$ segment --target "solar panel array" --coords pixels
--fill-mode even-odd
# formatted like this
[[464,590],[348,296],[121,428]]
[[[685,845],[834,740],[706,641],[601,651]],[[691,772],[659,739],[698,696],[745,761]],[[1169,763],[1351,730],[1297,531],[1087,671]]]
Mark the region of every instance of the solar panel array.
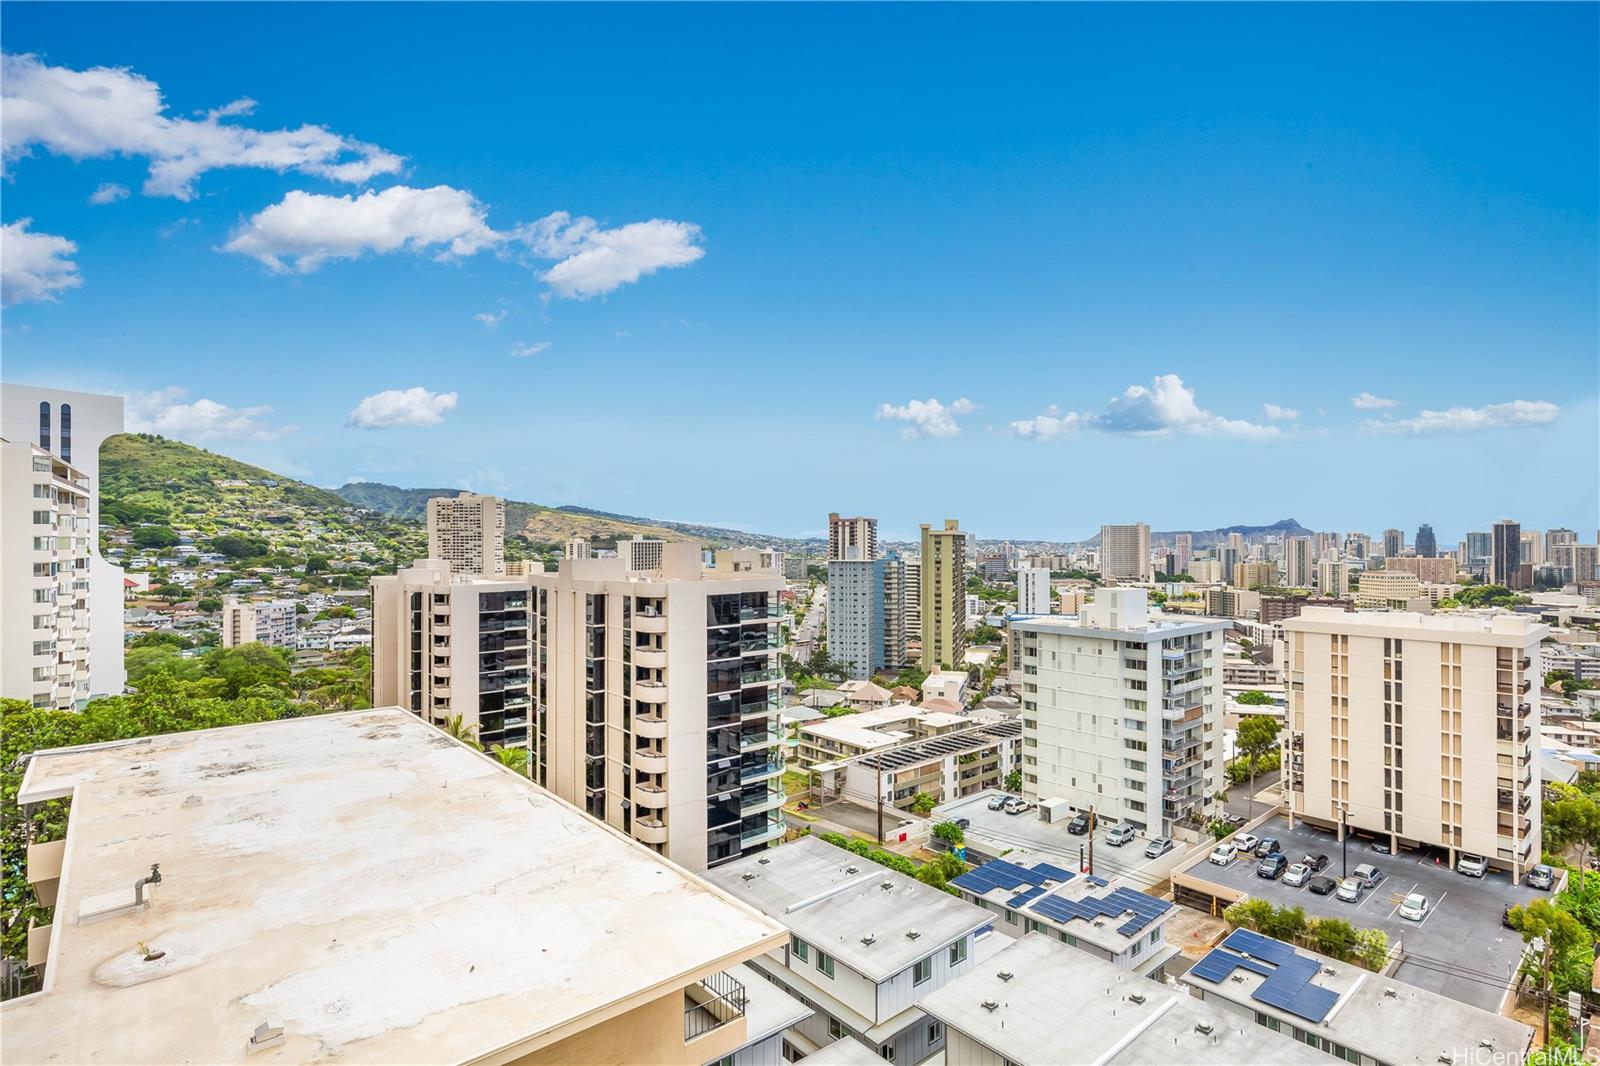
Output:
[[950,883],[958,888],[981,895],[998,888],[1014,892],[1025,885],[1042,888],[1046,881],[1066,882],[1076,875],[1071,872],[1047,863],[1038,863],[1031,869],[1000,859],[996,859],[952,879]]
[[1242,968],[1264,976],[1265,980],[1252,992],[1252,998],[1316,1023],[1321,1023],[1338,1001],[1339,993],[1310,983],[1321,967],[1317,961],[1296,952],[1291,946],[1244,929],[1238,929],[1190,970],[1195,976],[1219,984],[1225,981],[1235,969]]
[[1033,886],[1010,898],[1007,902],[1007,907],[1020,907],[1043,893],[1045,889],[1040,886]]
[[1088,896],[1075,900],[1052,895],[1038,901],[1028,908],[1043,916],[1059,922],[1065,922],[1077,918],[1092,921],[1098,917],[1115,918],[1131,911],[1132,915],[1118,929],[1119,935],[1134,936],[1156,919],[1174,907],[1173,903],[1127,888],[1117,888],[1104,897]]

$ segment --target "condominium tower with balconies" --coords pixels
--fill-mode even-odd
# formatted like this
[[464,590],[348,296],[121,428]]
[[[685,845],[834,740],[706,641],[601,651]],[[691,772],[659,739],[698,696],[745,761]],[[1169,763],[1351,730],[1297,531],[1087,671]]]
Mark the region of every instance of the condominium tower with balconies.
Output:
[[445,560],[453,573],[490,577],[502,576],[506,573],[504,543],[506,512],[506,500],[493,496],[463,492],[454,497],[431,497],[427,502],[428,553],[430,558]]

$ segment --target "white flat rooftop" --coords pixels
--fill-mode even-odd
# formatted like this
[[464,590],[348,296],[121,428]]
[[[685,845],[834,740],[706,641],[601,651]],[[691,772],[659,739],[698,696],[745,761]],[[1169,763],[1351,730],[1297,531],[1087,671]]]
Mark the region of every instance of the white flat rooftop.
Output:
[[[29,765],[19,797],[23,803],[70,795],[72,806],[45,990],[0,1007],[0,1057],[8,1063],[428,1062],[507,1061],[786,942],[785,928],[396,707],[154,737],[38,754]],[[157,862],[164,878],[146,907],[83,924],[77,918],[83,900],[113,892],[125,894]],[[282,1047],[246,1056],[246,1038],[269,1018],[286,1029]],[[141,941],[165,957],[147,963],[134,947]]]

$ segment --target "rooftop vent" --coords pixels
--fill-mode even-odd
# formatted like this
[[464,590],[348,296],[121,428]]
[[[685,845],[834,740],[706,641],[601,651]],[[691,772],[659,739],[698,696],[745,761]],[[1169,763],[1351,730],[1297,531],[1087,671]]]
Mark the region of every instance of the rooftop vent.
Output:
[[852,875],[859,873],[859,867],[854,865],[850,865],[845,868],[845,873]]
[[267,1020],[258,1025],[247,1042],[247,1052],[252,1053],[280,1046],[284,1043],[284,1028],[281,1022],[274,1020]]
[[754,880],[758,875],[753,872],[744,872],[741,876],[744,881],[748,882]]
[[758,863],[762,865],[770,864],[771,861],[769,857],[762,857],[758,859]]
[[991,998],[986,998],[980,1004],[983,1009],[991,1013],[998,1009],[999,1003],[995,1000]]
[[1243,975],[1236,973],[1232,975],[1231,980],[1236,983],[1243,983],[1245,979]]
[[1009,982],[1014,976],[1014,972],[1007,970],[1002,970],[997,973],[997,977],[1004,982]]
[[1392,986],[1386,986],[1382,994],[1387,998],[1398,998],[1396,989]]
[[1336,972],[1333,968],[1324,966],[1322,970],[1323,975],[1331,977],[1336,976]]
[[1446,1052],[1441,1052],[1437,1058],[1437,1061],[1441,1063],[1452,1063],[1454,1060],[1454,1056],[1448,1051]]
[[1146,996],[1141,992],[1135,991],[1127,997],[1130,1002],[1143,1005],[1146,1001]]
[[862,944],[868,946],[872,945],[876,939],[875,934],[869,933],[860,938]]
[[880,882],[880,887],[887,892],[893,888],[893,881],[889,879],[886,879]]
[[907,939],[914,941],[920,938],[921,935],[919,931],[914,928],[907,930],[906,934]]
[[1214,1033],[1214,1024],[1208,1020],[1202,1020],[1196,1024],[1194,1028],[1197,1033],[1208,1036]]
[[1494,1046],[1493,1040],[1485,1038],[1479,1041],[1479,1047],[1490,1050],[1492,1050]]

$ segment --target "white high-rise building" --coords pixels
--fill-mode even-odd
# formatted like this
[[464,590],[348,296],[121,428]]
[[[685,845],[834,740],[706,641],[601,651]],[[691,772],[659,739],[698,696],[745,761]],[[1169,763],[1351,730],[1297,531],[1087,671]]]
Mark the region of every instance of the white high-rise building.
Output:
[[1404,842],[1450,849],[1451,865],[1460,851],[1482,855],[1519,877],[1529,864],[1540,861],[1540,642],[1549,628],[1524,616],[1347,612],[1334,608],[1308,607],[1283,623],[1288,691],[1289,806],[1294,817],[1333,829],[1340,824],[1387,837],[1391,846]]
[[1150,554],[1150,526],[1144,522],[1127,525],[1102,525],[1100,535],[1100,571],[1103,577],[1122,581],[1149,581],[1153,576]]
[[1312,586],[1315,569],[1315,562],[1312,539],[1308,537],[1285,537],[1283,545],[1282,571],[1284,586],[1291,588],[1305,588]]
[[884,656],[886,617],[886,564],[882,558],[863,558],[861,547],[853,545],[845,549],[849,556],[828,560],[828,596],[825,622],[829,658],[844,664],[850,679],[867,680],[885,668]]
[[427,502],[428,558],[445,560],[453,573],[494,578],[506,573],[504,545],[505,523],[505,500],[492,496],[463,492],[455,497],[432,497]]
[[1191,533],[1177,533],[1175,537],[1174,556],[1178,573],[1187,573],[1193,558],[1193,538]]
[[1168,834],[1173,821],[1205,810],[1223,786],[1221,667],[1226,620],[1169,617],[1150,613],[1144,589],[1103,588],[1075,615],[1012,619],[1009,630],[1020,646],[1025,794],[1034,802],[1064,797],[1075,811],[1093,808],[1101,819],[1130,824],[1149,835]]
[[1049,614],[1052,610],[1051,587],[1050,583],[1051,571],[1041,567],[1023,566],[1017,570],[1018,612],[1022,614]]
[[0,695],[25,701],[37,707],[80,710],[91,697],[119,694],[123,688],[123,571],[99,556],[99,450],[105,438],[123,432],[123,401],[121,397],[7,384],[0,386]]
[[666,542],[658,539],[650,539],[637,535],[627,540],[619,540],[617,545],[618,555],[623,561],[623,568],[631,572],[654,571],[662,567],[664,550]]
[[856,558],[870,560],[878,557],[877,519],[870,517],[843,517],[836,513],[830,513],[828,526],[829,532],[828,559],[845,559]]
[[1349,575],[1346,563],[1341,559],[1322,559],[1317,564],[1317,589],[1323,596],[1343,598],[1349,594]]
[[221,647],[233,647],[250,643],[258,643],[278,647],[293,648],[296,643],[297,615],[295,602],[286,600],[274,601],[260,601],[242,600],[236,596],[225,596],[221,615]]
[[920,558],[915,560],[907,558],[904,562],[906,597],[905,595],[904,627],[907,642],[915,641],[920,644],[922,636],[921,595],[921,582],[922,566]]

